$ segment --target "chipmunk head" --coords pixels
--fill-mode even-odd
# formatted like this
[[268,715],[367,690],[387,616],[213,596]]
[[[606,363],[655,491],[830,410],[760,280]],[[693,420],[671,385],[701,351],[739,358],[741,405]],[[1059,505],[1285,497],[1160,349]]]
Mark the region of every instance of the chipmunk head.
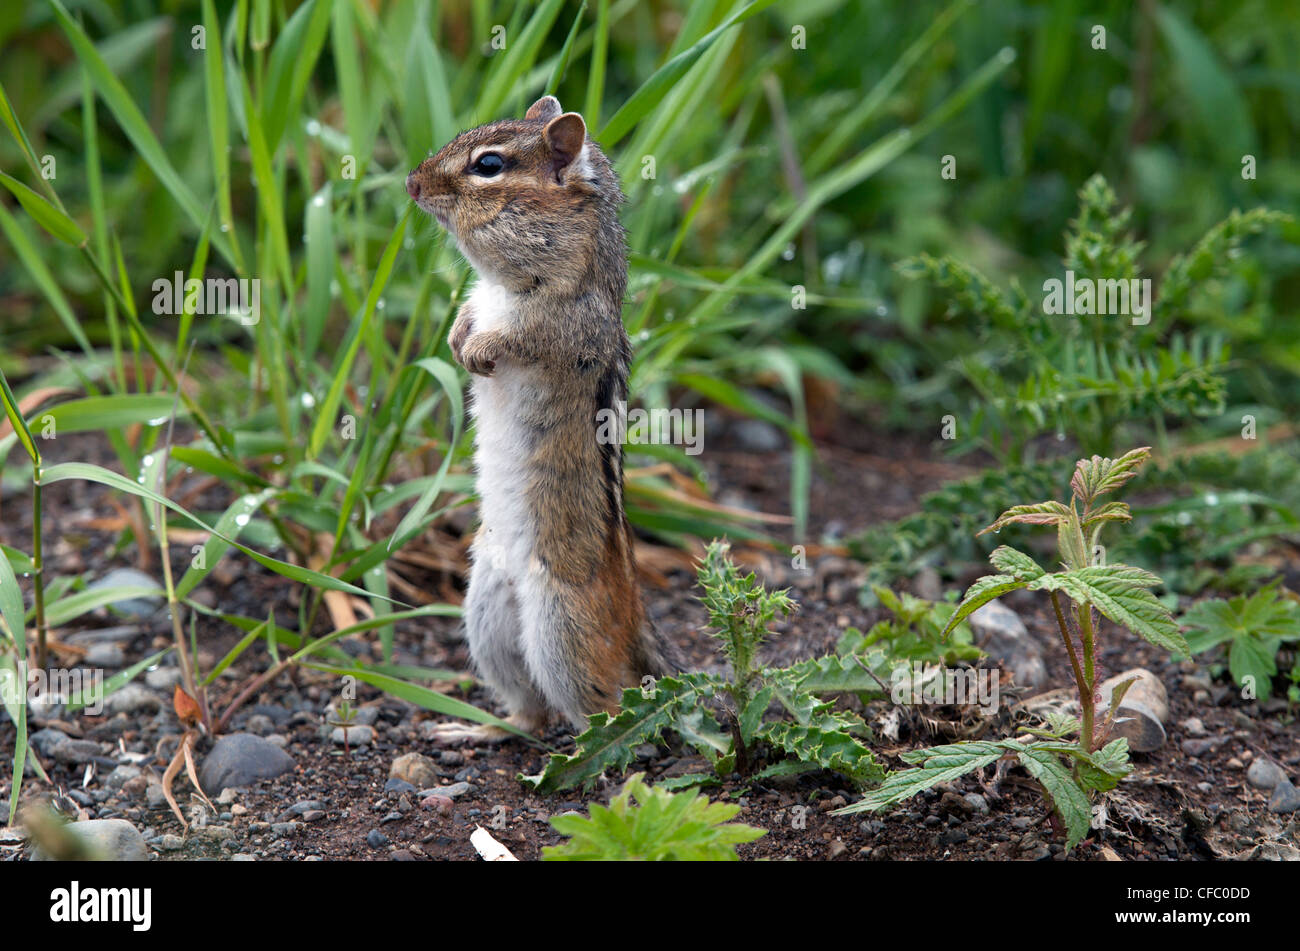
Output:
[[452,234],[475,270],[514,289],[525,290],[549,283],[582,280],[610,249],[623,258],[623,233],[616,213],[623,196],[613,169],[597,145],[588,139],[585,122],[579,113],[564,112],[555,96],[543,96],[528,109],[523,119],[492,122],[462,133],[407,175],[407,190],[416,203]]

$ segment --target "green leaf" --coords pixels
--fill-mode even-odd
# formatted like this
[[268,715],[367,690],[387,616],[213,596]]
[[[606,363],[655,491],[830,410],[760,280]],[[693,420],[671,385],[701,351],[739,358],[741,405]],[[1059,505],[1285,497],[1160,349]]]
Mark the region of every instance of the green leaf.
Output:
[[78,225],[64,212],[21,182],[0,170],[0,181],[18,200],[22,206],[42,228],[56,238],[74,247],[82,247],[88,238]]
[[1055,752],[1032,748],[1028,748],[1019,753],[1019,760],[1029,773],[1042,784],[1067,829],[1067,850],[1072,849],[1087,835],[1091,821],[1091,810],[1087,794],[1078,784]]
[[1041,576],[1046,572],[1029,556],[1008,546],[1000,546],[990,554],[990,561],[1002,574],[1010,576],[1020,581],[1029,582]]
[[991,524],[977,534],[981,535],[991,532],[998,532],[1007,525],[1015,523],[1045,525],[1059,525],[1069,519],[1070,510],[1061,503],[1053,500],[1038,503],[1014,506],[1006,511]]
[[29,428],[20,411],[19,402],[10,387],[4,373],[0,369],[0,402],[19,442],[23,445],[24,449],[33,463],[39,466],[41,458]]
[[1117,490],[1138,474],[1139,469],[1150,458],[1151,450],[1148,446],[1131,450],[1117,459],[1104,458],[1096,455],[1086,460],[1079,460],[1070,483],[1072,491],[1088,508],[1098,496]]
[[[642,772],[630,776],[618,795],[613,797],[608,807],[592,804],[589,818],[570,814],[554,817],[550,824],[570,841],[542,849],[545,861],[737,861],[735,846],[752,841],[766,834],[765,830],[729,821],[741,808],[733,804],[712,803],[697,791],[676,793],[644,784]],[[631,805],[633,795],[638,805]]]
[[882,810],[941,783],[950,782],[968,773],[994,762],[1008,751],[1003,745],[983,740],[959,744],[924,749],[901,754],[905,762],[919,764],[916,768],[892,772],[886,777],[880,786],[866,794],[857,802],[833,811],[831,815],[844,815]]
[[439,383],[451,404],[452,438],[446,447],[438,470],[434,478],[413,506],[404,516],[390,538],[390,546],[410,533],[428,513],[442,489],[444,480],[460,438],[463,424],[464,410],[460,379],[454,367],[440,359],[430,357],[418,361],[413,365],[431,374]]
[[674,56],[643,83],[615,113],[595,137],[607,150],[614,145],[658,105],[696,61],[730,28],[754,16],[773,4],[776,0],[754,0],[735,13],[689,48]]
[[1158,577],[1142,569],[1125,565],[1091,566],[1043,576],[1027,584],[1030,590],[1063,590],[1074,602],[1090,604],[1113,622],[1141,636],[1160,647],[1186,655],[1191,651],[1170,611],[1146,589],[1162,583]]
[[[133,481],[102,467],[84,463],[62,463],[45,470],[42,475],[43,484],[73,479],[82,479],[105,485],[166,507],[216,536],[216,529],[172,501]],[[266,556],[226,536],[227,543],[237,548],[249,557],[276,573],[295,581],[312,586],[338,590],[363,597],[371,597],[370,593],[363,589],[318,572]]]
[[[59,0],[48,0],[55,16],[94,85],[138,153],[197,228],[203,229],[207,214],[171,163],[145,117],[134,103],[124,85],[104,60],[93,44]],[[219,234],[213,237],[213,243],[228,261],[235,263],[230,247],[224,236]],[[218,42],[213,36],[209,42]]]
[[536,738],[507,722],[465,702],[420,685],[360,667],[337,667],[314,662],[306,662],[304,666],[341,677],[350,676],[376,687],[393,696],[434,712],[500,728],[531,742],[537,742]]
[[949,619],[941,634],[941,638],[946,639],[953,629],[983,605],[1011,591],[1027,587],[1029,583],[1011,575],[982,576],[975,581],[967,591],[962,601]]
[[589,728],[577,737],[575,753],[571,755],[551,754],[539,774],[519,776],[521,780],[539,792],[548,793],[579,786],[589,787],[607,770],[622,772],[632,763],[637,745],[658,740],[665,728],[672,727],[677,717],[711,696],[721,684],[720,680],[701,673],[690,673],[675,677],[661,677],[649,691],[633,688],[624,690],[621,710],[613,717],[604,712],[589,717]]

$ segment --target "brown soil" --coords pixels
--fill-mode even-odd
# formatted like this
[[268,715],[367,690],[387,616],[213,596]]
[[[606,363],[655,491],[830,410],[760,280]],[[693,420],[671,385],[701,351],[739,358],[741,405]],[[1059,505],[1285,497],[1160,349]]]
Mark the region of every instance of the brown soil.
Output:
[[[75,720],[66,729],[100,742],[104,753],[87,781],[87,767],[46,763],[57,790],[28,777],[23,798],[54,794],[67,811],[131,819],[167,860],[251,854],[259,858],[473,859],[469,834],[481,824],[525,861],[560,839],[546,821],[557,813],[608,799],[620,777],[597,789],[544,798],[528,791],[515,777],[540,770],[542,750],[517,742],[476,750],[439,750],[421,736],[428,713],[360,684],[359,702],[377,708],[375,745],[346,751],[332,744],[323,713],[337,682],[323,673],[301,670],[276,679],[234,717],[232,729],[272,730],[284,737],[297,769],[218,804],[219,813],[180,841],[154,839],[183,829],[166,805],[147,806],[140,783],[112,792],[103,783],[121,750],[148,755],[144,768],[161,776],[180,728],[172,709]],[[1296,854],[1296,821],[1268,813],[1266,796],[1245,783],[1246,768],[1253,757],[1268,756],[1294,776],[1300,763],[1300,739],[1286,710],[1244,701],[1223,682],[1207,686],[1195,664],[1181,664],[1129,634],[1112,630],[1101,662],[1110,672],[1146,665],[1170,690],[1169,740],[1155,753],[1134,755],[1134,775],[1106,798],[1109,826],[1075,851],[1074,859],[1269,858]],[[1038,795],[1018,769],[997,777],[991,770],[917,797],[888,814],[835,817],[828,812],[855,800],[856,792],[841,779],[824,773],[767,785],[730,777],[707,793],[743,805],[739,819],[769,831],[740,852],[746,859],[1065,859],[1063,846]],[[921,494],[971,469],[939,460],[929,446],[911,437],[860,433],[851,445],[820,446],[813,493],[811,538],[838,537],[910,512]],[[746,555],[774,585],[789,585],[801,608],[769,641],[769,661],[782,662],[828,652],[845,627],[870,625],[879,614],[858,605],[857,566],[832,551],[820,551],[801,572],[771,553]],[[92,524],[117,513],[98,486],[66,481],[46,489],[49,576],[102,574],[112,566],[138,564],[134,543],[118,546],[123,533]],[[724,439],[704,457],[724,500],[774,512],[786,512],[786,453],[759,453]],[[271,607],[284,626],[297,626],[297,612],[286,582],[255,564],[229,556],[199,590],[199,599],[223,611],[264,618]],[[647,587],[648,611],[696,667],[718,665],[689,571],[667,568],[664,587]],[[395,661],[463,671],[467,655],[453,621],[427,617],[398,626]],[[384,794],[392,759],[413,750],[431,756],[443,783],[468,781],[472,788],[453,801]],[[880,740],[881,762],[897,768],[897,752],[943,741],[974,722],[963,710],[933,707],[903,716],[898,742]],[[1053,687],[1069,686],[1068,663],[1043,605],[1029,597],[1010,600],[1044,649]],[[651,780],[707,769],[693,751],[674,746],[643,750],[637,765]],[[269,663],[263,648],[248,650],[211,688],[212,708],[220,710]],[[0,541],[26,551],[30,546],[30,497],[6,491],[0,518]],[[158,612],[140,621],[126,648],[128,664],[170,643],[170,623]],[[208,670],[239,638],[230,625],[199,615],[200,666]],[[110,464],[106,446],[95,437],[62,437],[47,451],[53,462],[76,459]],[[426,571],[413,579],[427,591],[455,592],[461,583],[455,572]],[[207,512],[224,508],[223,488],[214,487],[187,503]],[[9,761],[16,735],[6,719],[0,726],[0,753]],[[344,643],[353,654],[376,655],[376,637]],[[84,629],[129,623],[102,613],[80,622]],[[973,816],[962,795],[984,795],[990,814]],[[993,736],[1013,735],[1007,715],[982,727]],[[1214,747],[1192,757],[1183,742],[1207,738]],[[487,691],[475,686],[463,697],[491,709]],[[571,748],[571,738],[557,731],[547,739],[560,750]],[[0,844],[0,858],[19,859],[26,850]],[[187,546],[174,546],[177,572],[189,561]],[[191,787],[180,778],[177,795],[188,809]],[[1185,720],[1200,719],[1205,735],[1191,736]],[[886,712],[878,703],[864,712],[870,723]],[[0,802],[9,800],[8,782],[0,786]]]

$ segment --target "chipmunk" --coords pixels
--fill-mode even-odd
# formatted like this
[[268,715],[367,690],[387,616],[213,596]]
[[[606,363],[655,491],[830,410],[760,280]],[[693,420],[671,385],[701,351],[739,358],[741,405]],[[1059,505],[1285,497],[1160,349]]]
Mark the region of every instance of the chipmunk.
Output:
[[[448,334],[453,357],[470,372],[480,524],[471,549],[472,566],[464,608],[467,642],[477,670],[507,708],[509,723],[536,734],[557,714],[581,731],[589,714],[618,709],[623,688],[676,669],[675,653],[647,621],[638,587],[631,529],[624,510],[622,444],[598,439],[598,414],[626,400],[631,348],[621,317],[627,274],[625,232],[617,216],[624,197],[615,172],[578,113],[564,112],[555,96],[543,96],[528,109],[523,119],[492,122],[461,134],[410,173],[405,184],[412,199],[451,233],[479,277]],[[507,736],[501,729],[444,724],[435,735],[444,740],[491,741]]]

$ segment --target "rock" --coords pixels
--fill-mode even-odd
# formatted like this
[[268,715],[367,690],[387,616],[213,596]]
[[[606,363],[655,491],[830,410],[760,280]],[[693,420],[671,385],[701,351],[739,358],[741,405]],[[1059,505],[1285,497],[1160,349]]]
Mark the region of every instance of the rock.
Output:
[[294,761],[284,750],[265,739],[245,732],[221,736],[205,758],[199,773],[200,784],[209,796],[218,795],[226,788],[248,786],[259,780],[273,778],[293,769]]
[[1039,645],[1031,636],[1018,615],[995,598],[973,612],[968,619],[978,643],[996,660],[1002,661],[1008,670],[1014,672],[1016,684],[1037,689],[1047,681],[1047,671]]
[[337,745],[352,747],[362,747],[371,744],[374,740],[374,728],[368,725],[354,725],[346,727],[341,726],[335,727],[331,734],[331,741]]
[[1277,814],[1287,814],[1300,809],[1300,792],[1290,780],[1284,777],[1274,788],[1268,807],[1270,812]]
[[69,740],[69,736],[60,730],[49,728],[44,728],[29,735],[29,743],[41,754],[47,756],[52,756],[56,748]]
[[1186,734],[1191,737],[1200,737],[1205,736],[1207,732],[1203,722],[1200,718],[1195,717],[1191,717],[1181,721],[1180,725]]
[[741,448],[753,452],[774,452],[780,450],[785,444],[785,438],[777,427],[765,421],[756,419],[744,419],[732,424],[732,434]]
[[[118,611],[131,616],[142,617],[150,615],[163,600],[163,592],[154,578],[138,570],[131,568],[116,568],[88,586],[88,591],[125,587],[152,588],[158,593],[111,602],[111,606]],[[89,661],[89,654],[86,661],[89,666],[97,666]]]
[[310,811],[317,811],[325,809],[325,804],[318,800],[304,800],[296,803],[287,809],[284,814],[286,817],[295,815],[300,816]]
[[[98,860],[113,861],[147,861],[149,856],[146,842],[142,834],[129,822],[122,818],[88,820],[67,825],[66,829],[81,840],[88,852]],[[32,858],[36,861],[46,861],[50,858],[38,847],[33,850]]]
[[1130,750],[1134,752],[1149,752],[1160,748],[1166,741],[1165,725],[1169,716],[1167,694],[1163,684],[1154,674],[1142,668],[1135,668],[1109,678],[1100,685],[1099,692],[1101,702],[1098,711],[1098,721],[1109,708],[1114,690],[1125,681],[1137,678],[1123,695],[1117,714],[1114,734],[1128,738]]
[[835,839],[830,845],[828,853],[828,858],[833,860],[844,854],[847,850],[847,847],[843,841],[839,839]]
[[[422,754],[414,752],[397,757],[390,767],[390,780],[400,780],[414,786],[415,790],[437,786],[439,775],[432,761]],[[386,785],[385,792],[389,791]]]
[[158,848],[162,851],[177,851],[184,847],[184,838],[178,835],[169,833],[160,836],[157,842]]
[[1247,781],[1253,786],[1260,789],[1267,790],[1275,789],[1281,782],[1287,781],[1286,774],[1278,765],[1267,759],[1261,757],[1254,760],[1247,771]]
[[52,752],[53,758],[57,761],[72,765],[84,765],[100,755],[99,744],[93,741],[67,738],[64,742],[55,746]]
[[145,684],[150,688],[171,695],[176,685],[180,683],[182,678],[181,671],[176,667],[161,667],[154,670],[146,671],[144,675]]
[[390,841],[388,837],[377,829],[369,831],[366,837],[366,844],[372,848],[379,849],[387,847]]
[[104,705],[106,713],[111,716],[121,712],[130,713],[146,710],[156,711],[162,707],[162,701],[160,697],[141,684],[129,683],[105,698]]
[[394,795],[399,796],[403,794],[414,794],[418,792],[418,787],[403,779],[393,777],[388,780],[384,787],[384,791],[385,795]]
[[142,769],[129,765],[117,766],[105,779],[104,784],[111,789],[120,789],[130,780],[142,778]]
[[963,797],[965,801],[977,815],[988,815],[990,812],[990,808],[986,799],[983,795],[975,793],[970,793]]
[[467,794],[473,790],[473,785],[468,782],[457,782],[447,786],[424,791],[453,800]]
[[246,731],[261,736],[266,736],[275,732],[275,724],[270,718],[262,714],[254,714],[247,719],[244,727]]
[[1189,739],[1184,741],[1181,746],[1184,753],[1191,757],[1200,757],[1204,756],[1225,742],[1227,737],[1212,737],[1201,739]]
[[106,668],[117,669],[125,666],[125,652],[120,645],[113,643],[97,643],[89,647],[85,655],[83,662],[86,667],[93,668]]
[[166,803],[166,797],[162,786],[160,782],[149,783],[145,791],[147,807],[152,808],[158,808],[162,806]]

